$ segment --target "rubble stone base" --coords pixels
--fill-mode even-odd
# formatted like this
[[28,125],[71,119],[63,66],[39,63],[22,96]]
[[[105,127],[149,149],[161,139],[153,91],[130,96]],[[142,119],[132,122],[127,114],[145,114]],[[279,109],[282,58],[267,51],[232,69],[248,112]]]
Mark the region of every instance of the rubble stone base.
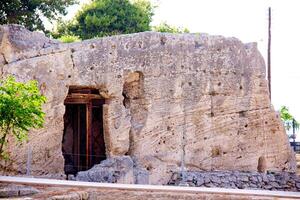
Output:
[[202,187],[220,187],[224,188],[255,189],[273,190],[290,191],[300,191],[300,177],[294,173],[284,172],[269,172],[265,173],[253,172],[227,171],[191,171],[187,172],[181,173],[178,172],[174,173],[171,179],[168,184],[171,185],[180,185],[184,183],[189,186]]

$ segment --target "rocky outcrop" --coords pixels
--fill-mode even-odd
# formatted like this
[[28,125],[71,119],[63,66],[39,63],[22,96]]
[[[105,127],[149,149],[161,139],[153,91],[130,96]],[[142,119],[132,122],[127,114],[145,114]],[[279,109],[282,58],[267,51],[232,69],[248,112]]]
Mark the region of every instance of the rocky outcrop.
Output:
[[37,51],[39,56],[40,55],[51,53],[51,51],[44,52],[42,51],[52,46],[52,47],[57,46],[58,42],[45,37],[44,33],[35,32],[31,32],[21,26],[15,25],[10,25],[6,26],[0,26],[0,52],[2,63],[9,63],[20,60],[37,56]]
[[10,198],[24,196],[28,196],[39,193],[39,190],[33,187],[29,186],[19,185],[11,184],[5,185],[7,184],[1,184],[0,187],[0,198]]
[[148,171],[140,168],[136,166],[132,159],[128,156],[121,156],[119,157],[115,157],[107,159],[103,161],[98,165],[96,165],[92,168],[86,171],[78,172],[76,179],[78,181],[96,182],[115,183],[120,183],[143,184],[149,184],[149,175]]
[[300,177],[294,173],[282,172],[271,172],[265,173],[251,172],[229,171],[214,171],[210,172],[200,171],[195,172],[190,171],[182,173],[174,173],[171,179],[168,184],[171,185],[178,185],[187,184],[187,186],[204,187],[216,187],[227,188],[250,189],[270,190],[291,191],[300,191]]
[[227,38],[220,36],[211,36],[203,34],[173,34],[149,32],[109,37],[68,44],[62,44],[49,39],[38,33],[32,33],[18,26],[9,25],[0,27],[0,73],[2,78],[12,74],[20,81],[37,79],[41,91],[48,99],[43,109],[46,113],[46,122],[43,129],[30,131],[29,142],[20,146],[8,145],[11,156],[11,162],[1,162],[2,169],[6,169],[6,174],[26,174],[27,154],[32,154],[30,162],[30,172],[36,176],[64,177],[64,159],[62,155],[62,140],[64,125],[63,118],[65,111],[64,101],[70,86],[97,88],[106,103],[103,107],[104,136],[106,147],[106,153],[109,158],[128,155],[149,173],[149,183],[156,184],[168,183],[173,171],[178,171],[183,160],[187,170],[238,170],[263,171],[267,170],[284,171],[293,171],[295,167],[294,156],[290,148],[281,120],[274,110],[269,100],[264,61],[255,44],[244,44],[236,38]]

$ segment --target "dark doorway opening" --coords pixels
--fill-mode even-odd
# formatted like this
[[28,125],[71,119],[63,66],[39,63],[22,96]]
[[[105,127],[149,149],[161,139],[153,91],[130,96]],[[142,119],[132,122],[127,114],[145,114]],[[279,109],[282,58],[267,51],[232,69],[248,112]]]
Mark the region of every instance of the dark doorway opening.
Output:
[[103,105],[105,101],[100,95],[98,89],[82,88],[74,88],[70,87],[68,95],[65,102],[66,109],[64,117],[64,131],[62,145],[62,150],[65,161],[65,165],[64,169],[66,174],[75,174],[79,171],[89,170],[93,165],[97,164],[106,159],[103,126]]

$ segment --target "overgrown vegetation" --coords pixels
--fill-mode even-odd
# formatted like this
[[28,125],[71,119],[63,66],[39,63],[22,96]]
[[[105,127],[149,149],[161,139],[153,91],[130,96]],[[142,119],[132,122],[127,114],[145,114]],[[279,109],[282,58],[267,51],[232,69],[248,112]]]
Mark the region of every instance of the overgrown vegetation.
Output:
[[155,6],[151,4],[149,0],[95,0],[83,7],[71,21],[59,21],[55,31],[51,32],[54,38],[59,38],[64,42],[72,42],[71,37],[76,36],[81,39],[88,39],[98,37],[109,36],[113,35],[133,33],[153,30],[158,32],[181,33],[187,33],[190,31],[186,28],[172,26],[164,22],[157,26],[151,27],[150,25],[154,11]]
[[42,110],[42,105],[45,103],[46,99],[39,91],[37,81],[29,81],[26,83],[17,82],[14,77],[10,76],[5,79],[0,81],[0,159],[7,159],[9,155],[5,151],[5,147],[7,143],[10,136],[14,136],[18,143],[28,139],[28,131],[32,128],[42,128],[44,121],[44,113]]
[[153,29],[154,31],[161,32],[176,33],[189,33],[189,30],[187,28],[179,27],[172,26],[166,23],[167,22],[163,22],[157,26],[154,26]]
[[293,134],[289,136],[291,137],[290,138],[296,139],[295,138],[295,131],[298,130],[299,130],[300,125],[298,121],[296,121],[296,119],[290,114],[289,110],[286,106],[282,106],[280,109],[280,116],[282,120],[284,123],[285,129],[286,129],[288,133],[292,127],[293,131]]
[[164,22],[157,26],[151,27],[150,25],[154,12],[155,6],[148,0],[91,0],[88,4],[84,5],[74,18],[68,21],[62,20],[62,15],[68,14],[66,8],[71,5],[78,3],[78,0],[3,0],[0,4],[0,24],[20,24],[32,31],[40,30],[49,35],[49,31],[46,30],[43,22],[43,18],[47,18],[49,22],[58,21],[55,30],[50,33],[52,37],[67,43],[93,38],[113,35],[135,33],[153,30],[158,32],[181,33],[186,33],[190,31],[185,28],[172,26]]
[[58,19],[59,15],[63,15],[66,14],[66,8],[71,5],[77,3],[77,0],[1,0],[0,7],[0,24],[19,24],[24,26],[31,31],[35,30],[39,30],[46,31],[43,23],[42,18],[43,17],[47,18],[49,21]]
[[64,35],[59,38],[57,39],[64,43],[69,43],[81,41],[81,40],[78,36],[68,35]]
[[100,37],[121,34],[141,32],[150,30],[150,23],[152,19],[153,14],[153,7],[149,1],[145,0],[136,0],[132,1],[126,0],[94,0],[89,4],[84,6],[81,11],[78,12],[74,19],[68,22],[60,22],[57,27],[57,29],[52,35],[57,38],[66,35],[74,35],[78,36],[82,39],[87,39],[96,37]]

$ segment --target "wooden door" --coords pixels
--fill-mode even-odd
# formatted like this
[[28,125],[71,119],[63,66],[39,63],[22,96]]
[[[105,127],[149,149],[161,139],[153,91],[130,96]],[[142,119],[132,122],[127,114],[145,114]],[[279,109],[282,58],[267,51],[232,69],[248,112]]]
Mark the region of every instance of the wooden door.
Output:
[[[65,174],[75,174],[79,171],[83,171],[89,169],[96,164],[99,164],[102,160],[106,159],[104,138],[103,133],[103,105],[106,101],[99,96],[101,95],[90,94],[92,95],[76,93],[74,94],[70,93],[65,101],[66,109],[64,120],[64,132],[62,148],[63,153],[65,160]],[[85,92],[88,90],[84,90]]]

